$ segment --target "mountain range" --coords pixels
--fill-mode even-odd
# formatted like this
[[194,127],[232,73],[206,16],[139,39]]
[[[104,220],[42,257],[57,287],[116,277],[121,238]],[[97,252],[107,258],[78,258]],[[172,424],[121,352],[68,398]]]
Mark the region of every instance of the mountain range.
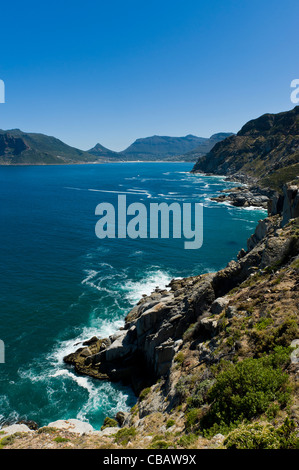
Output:
[[[215,134],[209,138],[205,138],[189,135],[182,137],[155,136],[138,139],[124,151],[119,152],[115,152],[103,146],[99,143],[94,147],[88,151],[79,150],[66,144],[57,138],[39,133],[30,133],[24,132],[19,129],[14,129],[10,130],[0,130],[0,165],[66,164],[87,163],[121,162],[138,160],[143,161],[166,160],[167,161],[196,161],[197,155],[205,155],[218,141],[231,135],[231,133],[223,133]],[[197,151],[193,155],[186,152]]]
[[196,161],[199,155],[204,155],[218,142],[233,134],[231,133],[219,133],[213,135],[209,138],[198,137],[193,135],[189,135],[181,137],[160,136],[156,135],[144,138],[139,138],[125,150],[117,153],[110,151],[98,143],[94,148],[91,149],[87,152],[99,157],[105,156],[112,160],[116,158],[125,161],[140,160],[144,161],[165,160],[172,161],[176,160],[180,161]]

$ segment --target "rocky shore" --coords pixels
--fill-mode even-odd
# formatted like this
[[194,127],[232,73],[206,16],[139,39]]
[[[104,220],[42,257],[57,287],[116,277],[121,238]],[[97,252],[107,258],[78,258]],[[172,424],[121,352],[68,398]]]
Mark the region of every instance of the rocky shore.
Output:
[[211,200],[222,203],[224,202],[228,203],[233,206],[246,208],[247,207],[256,207],[266,209],[268,209],[268,205],[270,201],[269,196],[265,194],[261,194],[260,189],[254,188],[251,189],[243,186],[238,186],[228,189],[222,190],[220,195],[215,197],[211,198]]
[[[231,426],[204,424],[213,413],[213,402],[210,397],[217,382],[226,369],[250,361],[261,361],[265,353],[270,358],[279,346],[286,357],[282,370],[273,370],[276,374],[281,373],[291,390],[287,407],[275,398],[269,409],[279,409],[272,420],[262,410],[253,415],[253,429],[249,432],[275,440],[274,446],[293,446],[293,435],[299,424],[299,400],[297,387],[299,368],[298,290],[299,279],[299,188],[295,182],[285,185],[283,196],[271,199],[269,216],[259,222],[253,235],[248,239],[247,246],[221,271],[180,279],[175,279],[163,290],[157,288],[149,295],[145,295],[126,316],[124,327],[108,338],[93,337],[63,360],[79,373],[103,380],[120,381],[131,385],[138,399],[132,410],[106,419],[102,431],[94,431],[89,425],[71,420],[63,421],[38,429],[4,429],[2,441],[5,448],[81,447],[92,448],[230,448],[242,434],[247,435],[250,424],[248,420],[235,429]],[[289,431],[288,444],[278,438],[290,421],[293,430]],[[254,393],[254,378],[250,382],[250,394]],[[273,372],[269,366],[265,373]]]
[[224,196],[235,202],[239,198],[245,199],[248,205],[267,204],[273,215],[260,221],[254,233],[247,242],[247,250],[243,249],[237,254],[238,261],[232,261],[222,271],[171,281],[166,290],[156,289],[151,295],[143,297],[133,309],[126,315],[124,328],[107,338],[94,337],[87,341],[76,351],[65,357],[64,361],[68,364],[74,365],[77,373],[84,374],[103,380],[121,381],[132,386],[137,396],[142,389],[156,382],[159,378],[167,376],[174,357],[181,347],[183,334],[188,326],[200,318],[199,325],[200,336],[204,339],[214,327],[214,321],[207,319],[209,312],[215,314],[222,304],[224,296],[258,270],[262,270],[269,266],[281,263],[284,259],[296,254],[297,246],[293,238],[284,238],[282,228],[289,220],[299,216],[299,202],[298,187],[293,183],[284,186],[284,203],[278,198],[270,201],[267,196],[254,194],[255,200],[250,200],[246,189],[239,188]]

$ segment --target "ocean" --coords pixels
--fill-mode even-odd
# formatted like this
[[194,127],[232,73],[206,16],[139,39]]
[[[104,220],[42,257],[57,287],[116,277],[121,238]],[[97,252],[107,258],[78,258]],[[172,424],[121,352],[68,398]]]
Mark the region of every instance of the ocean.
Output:
[[[106,337],[122,326],[126,315],[143,294],[149,294],[156,286],[165,287],[171,279],[219,270],[236,256],[254,230],[258,220],[266,216],[265,210],[236,208],[209,200],[221,190],[236,185],[220,177],[189,174],[193,163],[134,162],[122,163],[55,166],[0,166],[0,276],[0,339],[5,343],[5,363],[0,363],[0,425],[8,421],[35,420],[41,427],[58,419],[77,418],[88,422],[96,429],[100,429],[106,416],[114,416],[117,411],[130,409],[137,401],[130,388],[118,383],[103,382],[76,375],[73,368],[63,363],[63,357],[78,348],[86,340],[93,336]],[[126,194],[128,204],[135,202],[149,203],[198,202],[203,203],[203,246],[197,250],[184,249],[183,239],[175,238],[98,239],[95,233],[95,226],[99,217],[95,215],[95,207],[104,201],[117,205],[118,194]]]

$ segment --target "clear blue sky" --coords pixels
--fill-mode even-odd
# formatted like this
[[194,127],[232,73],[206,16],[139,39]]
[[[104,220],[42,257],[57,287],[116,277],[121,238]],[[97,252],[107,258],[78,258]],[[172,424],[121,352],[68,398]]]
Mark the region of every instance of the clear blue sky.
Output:
[[216,132],[225,131],[237,132],[245,122],[266,112],[280,112],[294,107],[290,100],[290,81],[299,77],[299,4],[297,0],[152,0],[148,2],[129,0],[89,0],[29,1],[0,2],[0,38],[1,42],[0,77],[6,83],[6,104],[0,104],[0,129],[18,128],[30,132],[40,132],[57,137],[69,144],[86,150],[99,142],[111,149],[122,150],[137,138],[156,134],[178,136],[190,134],[207,137]]

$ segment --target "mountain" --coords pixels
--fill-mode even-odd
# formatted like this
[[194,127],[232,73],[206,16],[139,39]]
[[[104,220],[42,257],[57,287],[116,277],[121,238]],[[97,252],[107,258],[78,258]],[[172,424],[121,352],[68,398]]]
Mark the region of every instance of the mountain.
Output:
[[182,156],[185,160],[186,161],[195,161],[202,156],[206,154],[213,148],[215,144],[234,134],[232,133],[216,133],[218,134],[213,134],[209,139],[205,139],[202,143],[192,150],[186,153]]
[[198,137],[193,135],[188,135],[184,137],[156,136],[138,139],[124,151],[120,152],[126,159],[147,160],[162,160],[195,161],[197,156],[187,154],[196,149],[205,153],[211,149],[216,142],[214,139],[216,135],[226,136],[231,134],[217,134],[209,138]]
[[88,150],[88,153],[98,157],[109,158],[118,158],[119,160],[119,156],[118,152],[115,152],[103,146],[99,143],[97,143],[92,149]]
[[251,182],[271,189],[280,190],[284,183],[293,179],[299,175],[299,105],[294,109],[276,114],[265,114],[246,123],[237,134],[233,135],[218,143],[203,157],[199,158],[192,171],[231,176],[241,180],[248,177]]
[[48,136],[43,134],[23,132],[17,128],[12,130],[0,130],[0,164],[4,165],[47,164],[84,163],[96,160],[95,156],[83,151],[70,146],[64,143],[57,138]]
[[[138,160],[145,161],[157,160],[174,161],[195,161],[198,155],[207,153],[213,146],[218,141],[228,135],[224,133],[216,134],[210,138],[203,138],[190,135],[183,137],[178,137],[156,136],[138,139],[124,151],[120,152],[115,152],[103,146],[99,143],[94,147],[88,151],[83,151],[68,145],[54,137],[39,133],[27,133],[17,129],[11,130],[0,130],[0,165],[53,164],[61,164],[119,162]],[[197,149],[197,153],[194,155],[185,154],[193,149]]]

